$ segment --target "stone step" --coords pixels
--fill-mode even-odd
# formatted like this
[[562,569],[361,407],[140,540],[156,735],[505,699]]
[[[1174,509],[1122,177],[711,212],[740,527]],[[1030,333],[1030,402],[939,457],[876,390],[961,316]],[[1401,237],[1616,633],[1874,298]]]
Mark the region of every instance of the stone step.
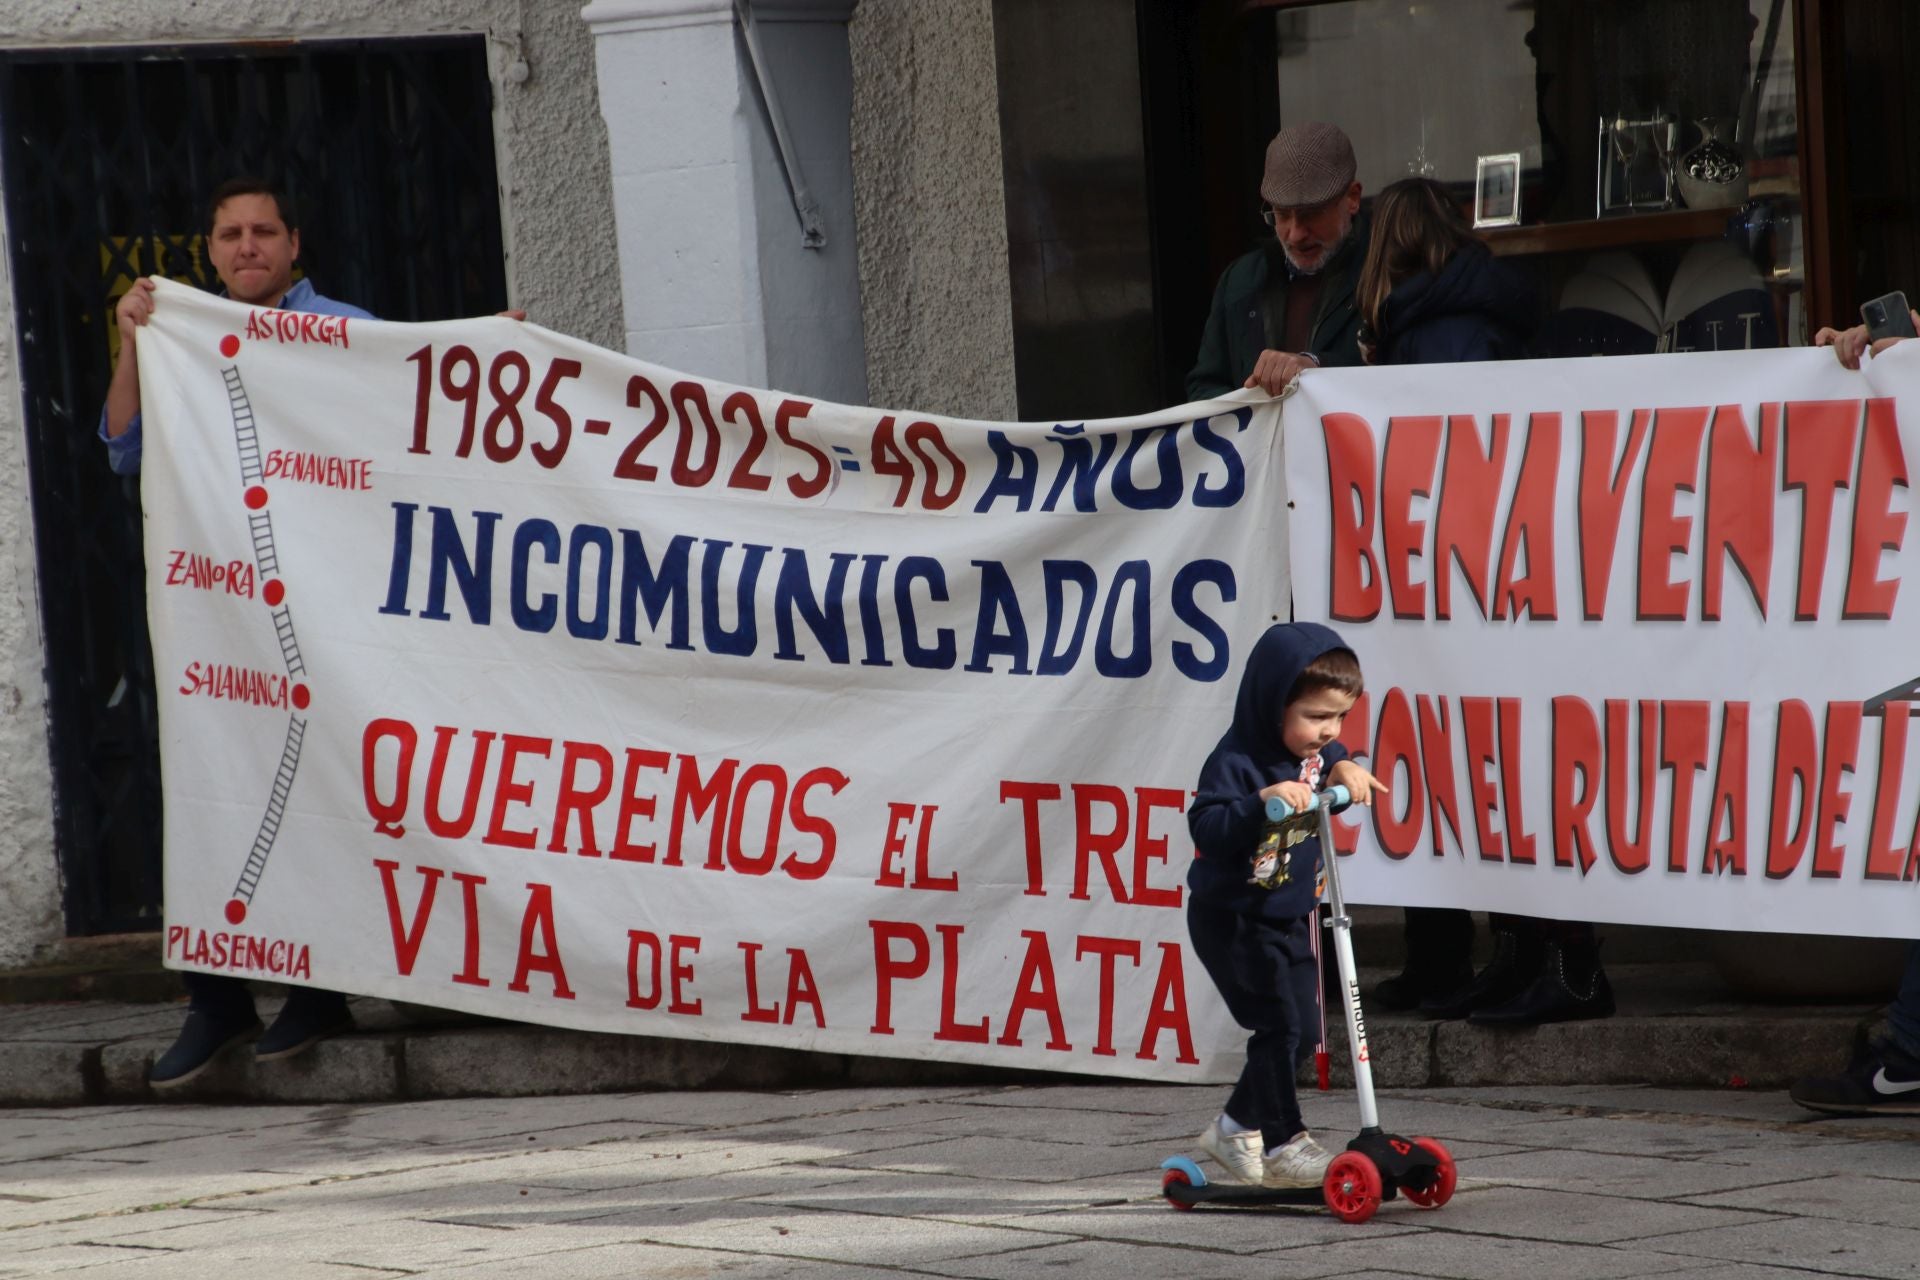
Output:
[[[380,999],[355,998],[356,1029],[287,1062],[257,1065],[246,1052],[235,1053],[186,1088],[158,1096],[144,1084],[145,1070],[178,1030],[183,1006],[98,1001],[0,1006],[0,1106],[168,1101],[341,1102],[613,1092],[671,1088],[791,1088],[1085,1080],[1081,1076],[576,1031],[423,1012],[419,1018]],[[1382,1088],[1640,1083],[1711,1088],[1779,1088],[1800,1076],[1840,1068],[1857,1028],[1877,1012],[1873,1005],[1753,1005],[1733,1000],[1711,965],[1663,963],[1609,965],[1620,1012],[1610,1019],[1501,1031],[1404,1015],[1369,1013],[1367,1026],[1375,1081]],[[1351,1074],[1341,1025],[1331,1034],[1334,1082],[1347,1088]],[[1371,968],[1362,971],[1363,991],[1391,970]]]
[[[1596,926],[1596,932],[1603,942],[1603,953],[1608,963],[1647,963],[1667,961],[1693,963],[1710,961],[1720,934],[1716,931],[1668,927],[1604,924]],[[1405,955],[1401,908],[1357,905],[1349,910],[1354,922],[1354,950],[1363,965],[1400,967]],[[1474,913],[1475,925],[1474,951],[1476,964],[1484,963],[1492,950],[1491,934],[1484,913]]]
[[182,995],[180,976],[162,967],[162,935],[156,932],[63,939],[39,964],[0,971],[0,1005],[47,1003],[65,1001],[106,1001],[118,1003],[152,1003],[177,1001]]

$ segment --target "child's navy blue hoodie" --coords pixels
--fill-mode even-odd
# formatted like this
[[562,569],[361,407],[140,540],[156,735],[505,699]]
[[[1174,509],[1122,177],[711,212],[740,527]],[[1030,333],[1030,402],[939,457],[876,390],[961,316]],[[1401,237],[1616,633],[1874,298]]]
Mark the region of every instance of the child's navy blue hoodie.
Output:
[[[1348,647],[1332,629],[1314,622],[1273,625],[1263,634],[1248,658],[1239,688],[1232,725],[1205,762],[1188,818],[1198,855],[1188,870],[1188,883],[1193,899],[1211,906],[1276,920],[1303,917],[1313,909],[1321,855],[1317,836],[1293,847],[1288,881],[1271,890],[1249,882],[1253,858],[1265,821],[1265,803],[1257,793],[1271,784],[1298,779],[1303,761],[1284,747],[1281,730],[1289,694],[1304,668],[1327,651]],[[1321,751],[1322,777],[1349,753],[1334,742]]]

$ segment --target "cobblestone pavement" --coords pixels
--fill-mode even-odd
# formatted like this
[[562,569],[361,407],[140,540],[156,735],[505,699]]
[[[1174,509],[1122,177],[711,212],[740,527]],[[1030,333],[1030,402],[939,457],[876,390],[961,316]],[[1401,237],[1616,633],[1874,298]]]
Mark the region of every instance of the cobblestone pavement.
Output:
[[[913,1275],[952,1277],[1262,1277],[1374,1276],[1739,1278],[1920,1275],[1920,1122],[1812,1120],[1777,1092],[1585,1087],[1385,1091],[1382,1117],[1397,1132],[1439,1136],[1459,1159],[1461,1178],[1453,1203],[1437,1211],[1393,1201],[1360,1227],[1299,1210],[1174,1211],[1158,1196],[1159,1160],[1191,1146],[1221,1098],[1217,1088],[1057,1085],[825,1090],[793,1093],[679,1092],[323,1106],[147,1105],[0,1110],[0,1276],[367,1278],[371,1276],[738,1277]],[[1308,1096],[1307,1115],[1330,1145],[1355,1121],[1350,1093]]]

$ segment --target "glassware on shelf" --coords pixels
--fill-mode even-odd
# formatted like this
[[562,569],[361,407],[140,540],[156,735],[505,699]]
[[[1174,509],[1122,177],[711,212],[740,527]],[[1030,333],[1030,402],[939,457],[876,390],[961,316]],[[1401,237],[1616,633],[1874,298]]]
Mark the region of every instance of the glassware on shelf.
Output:
[[1596,216],[1667,209],[1673,205],[1671,176],[1664,155],[1672,122],[1659,115],[1644,120],[1618,116],[1600,119],[1599,173],[1596,188]]
[[1678,121],[1657,110],[1650,121],[1650,131],[1655,151],[1660,161],[1665,193],[1662,209],[1673,209],[1676,205],[1676,171],[1679,159],[1679,146],[1680,130]]

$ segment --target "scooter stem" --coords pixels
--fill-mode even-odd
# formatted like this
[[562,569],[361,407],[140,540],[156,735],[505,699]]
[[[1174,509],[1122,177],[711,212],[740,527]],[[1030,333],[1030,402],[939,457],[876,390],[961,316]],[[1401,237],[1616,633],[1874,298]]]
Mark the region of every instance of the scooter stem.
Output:
[[1325,869],[1332,936],[1341,985],[1346,998],[1343,1003],[1352,1059],[1355,1087],[1362,1132],[1376,1130],[1379,1123],[1357,973],[1351,942],[1352,920],[1347,913],[1341,888],[1330,817],[1332,809],[1351,800],[1344,787],[1333,787],[1316,798],[1323,869]]
[[[1338,859],[1333,842],[1330,818],[1332,810],[1351,804],[1351,794],[1346,787],[1336,784],[1319,793],[1315,798],[1321,848],[1321,863],[1326,875],[1327,892],[1336,961],[1345,998],[1345,1018],[1352,1054],[1356,1095],[1359,1107],[1362,1132],[1378,1131],[1379,1124],[1370,1066],[1370,1056],[1351,941],[1352,919],[1347,915],[1339,880]],[[1280,822],[1292,814],[1292,808],[1276,796],[1267,800],[1266,808],[1269,819]]]

